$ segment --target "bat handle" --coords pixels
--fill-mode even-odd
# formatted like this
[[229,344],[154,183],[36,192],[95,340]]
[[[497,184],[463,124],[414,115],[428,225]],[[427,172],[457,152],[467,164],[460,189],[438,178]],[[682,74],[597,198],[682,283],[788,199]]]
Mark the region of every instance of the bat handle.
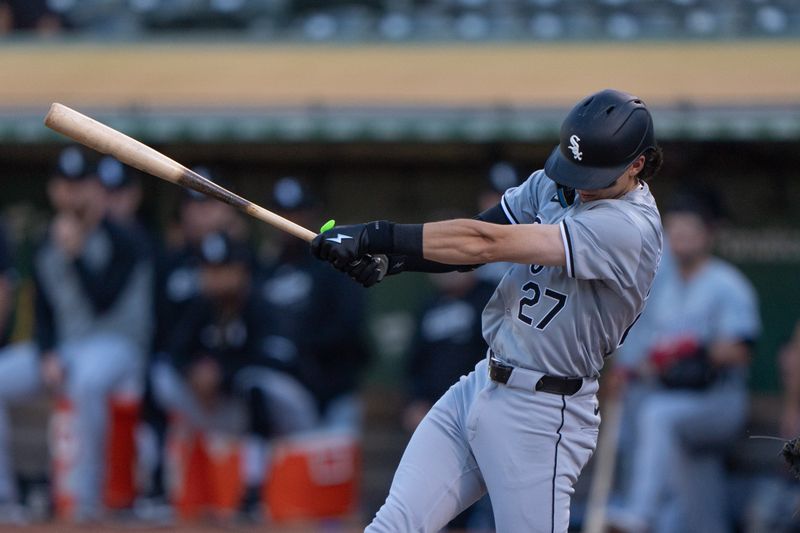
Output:
[[257,205],[248,202],[248,205],[244,206],[243,210],[252,216],[269,224],[278,229],[288,233],[309,243],[318,235],[308,229],[280,216]]

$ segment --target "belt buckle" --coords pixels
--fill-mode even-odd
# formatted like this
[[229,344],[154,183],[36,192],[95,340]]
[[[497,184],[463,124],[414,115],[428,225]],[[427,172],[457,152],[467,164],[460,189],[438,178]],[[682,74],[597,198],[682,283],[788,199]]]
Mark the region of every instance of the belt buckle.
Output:
[[488,373],[491,380],[504,384],[508,382],[511,373],[514,367],[505,364],[491,354],[488,367]]

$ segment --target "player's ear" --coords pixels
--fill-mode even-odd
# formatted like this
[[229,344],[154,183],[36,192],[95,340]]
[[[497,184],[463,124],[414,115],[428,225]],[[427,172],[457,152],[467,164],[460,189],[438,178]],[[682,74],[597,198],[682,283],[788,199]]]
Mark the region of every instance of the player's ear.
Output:
[[640,155],[637,159],[633,161],[629,167],[629,171],[631,175],[635,177],[639,175],[644,168],[646,160],[645,155]]

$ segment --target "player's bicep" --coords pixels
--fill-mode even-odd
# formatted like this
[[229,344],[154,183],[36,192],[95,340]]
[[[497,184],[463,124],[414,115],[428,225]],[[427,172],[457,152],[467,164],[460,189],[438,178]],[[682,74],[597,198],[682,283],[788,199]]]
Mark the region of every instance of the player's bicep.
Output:
[[498,259],[496,260],[525,264],[535,264],[549,266],[565,266],[566,255],[558,225],[542,224],[519,224],[521,225],[506,226],[501,229],[502,237],[496,242]]
[[426,260],[455,265],[467,265],[473,267],[477,264],[496,262],[510,262],[556,266],[564,265],[564,251],[557,226],[537,224],[503,225],[467,219],[455,219],[441,222],[425,223],[423,231],[424,256]]

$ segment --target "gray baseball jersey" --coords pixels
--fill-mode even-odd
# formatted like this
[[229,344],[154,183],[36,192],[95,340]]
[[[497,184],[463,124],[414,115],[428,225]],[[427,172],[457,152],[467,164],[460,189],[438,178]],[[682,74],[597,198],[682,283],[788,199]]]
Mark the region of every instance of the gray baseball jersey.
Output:
[[500,202],[510,222],[515,224],[538,223],[559,225],[566,253],[566,267],[514,264],[504,276],[483,312],[483,332],[487,343],[499,358],[512,365],[566,377],[594,377],[598,375],[606,357],[616,349],[641,312],[659,263],[662,249],[662,230],[659,212],[646,183],[618,199],[581,202],[577,196],[574,205],[563,208],[556,197],[556,185],[540,169],[521,185],[508,190]]
[[577,477],[595,449],[599,424],[597,397],[598,380],[588,379],[574,395],[533,392],[542,373],[568,377],[596,377],[606,355],[613,352],[642,309],[660,259],[662,242],[660,216],[647,186],[643,184],[620,199],[595,201],[563,208],[556,198],[556,185],[540,170],[519,187],[506,191],[501,204],[510,222],[559,224],[566,252],[566,267],[515,264],[507,271],[483,313],[483,331],[486,341],[502,360],[517,367],[507,385],[500,385],[489,378],[486,358],[442,396],[417,428],[401,460],[386,502],[366,531],[370,533],[393,533],[397,531],[435,532],[488,490],[491,495],[497,531],[555,532],[568,530],[570,499]]

